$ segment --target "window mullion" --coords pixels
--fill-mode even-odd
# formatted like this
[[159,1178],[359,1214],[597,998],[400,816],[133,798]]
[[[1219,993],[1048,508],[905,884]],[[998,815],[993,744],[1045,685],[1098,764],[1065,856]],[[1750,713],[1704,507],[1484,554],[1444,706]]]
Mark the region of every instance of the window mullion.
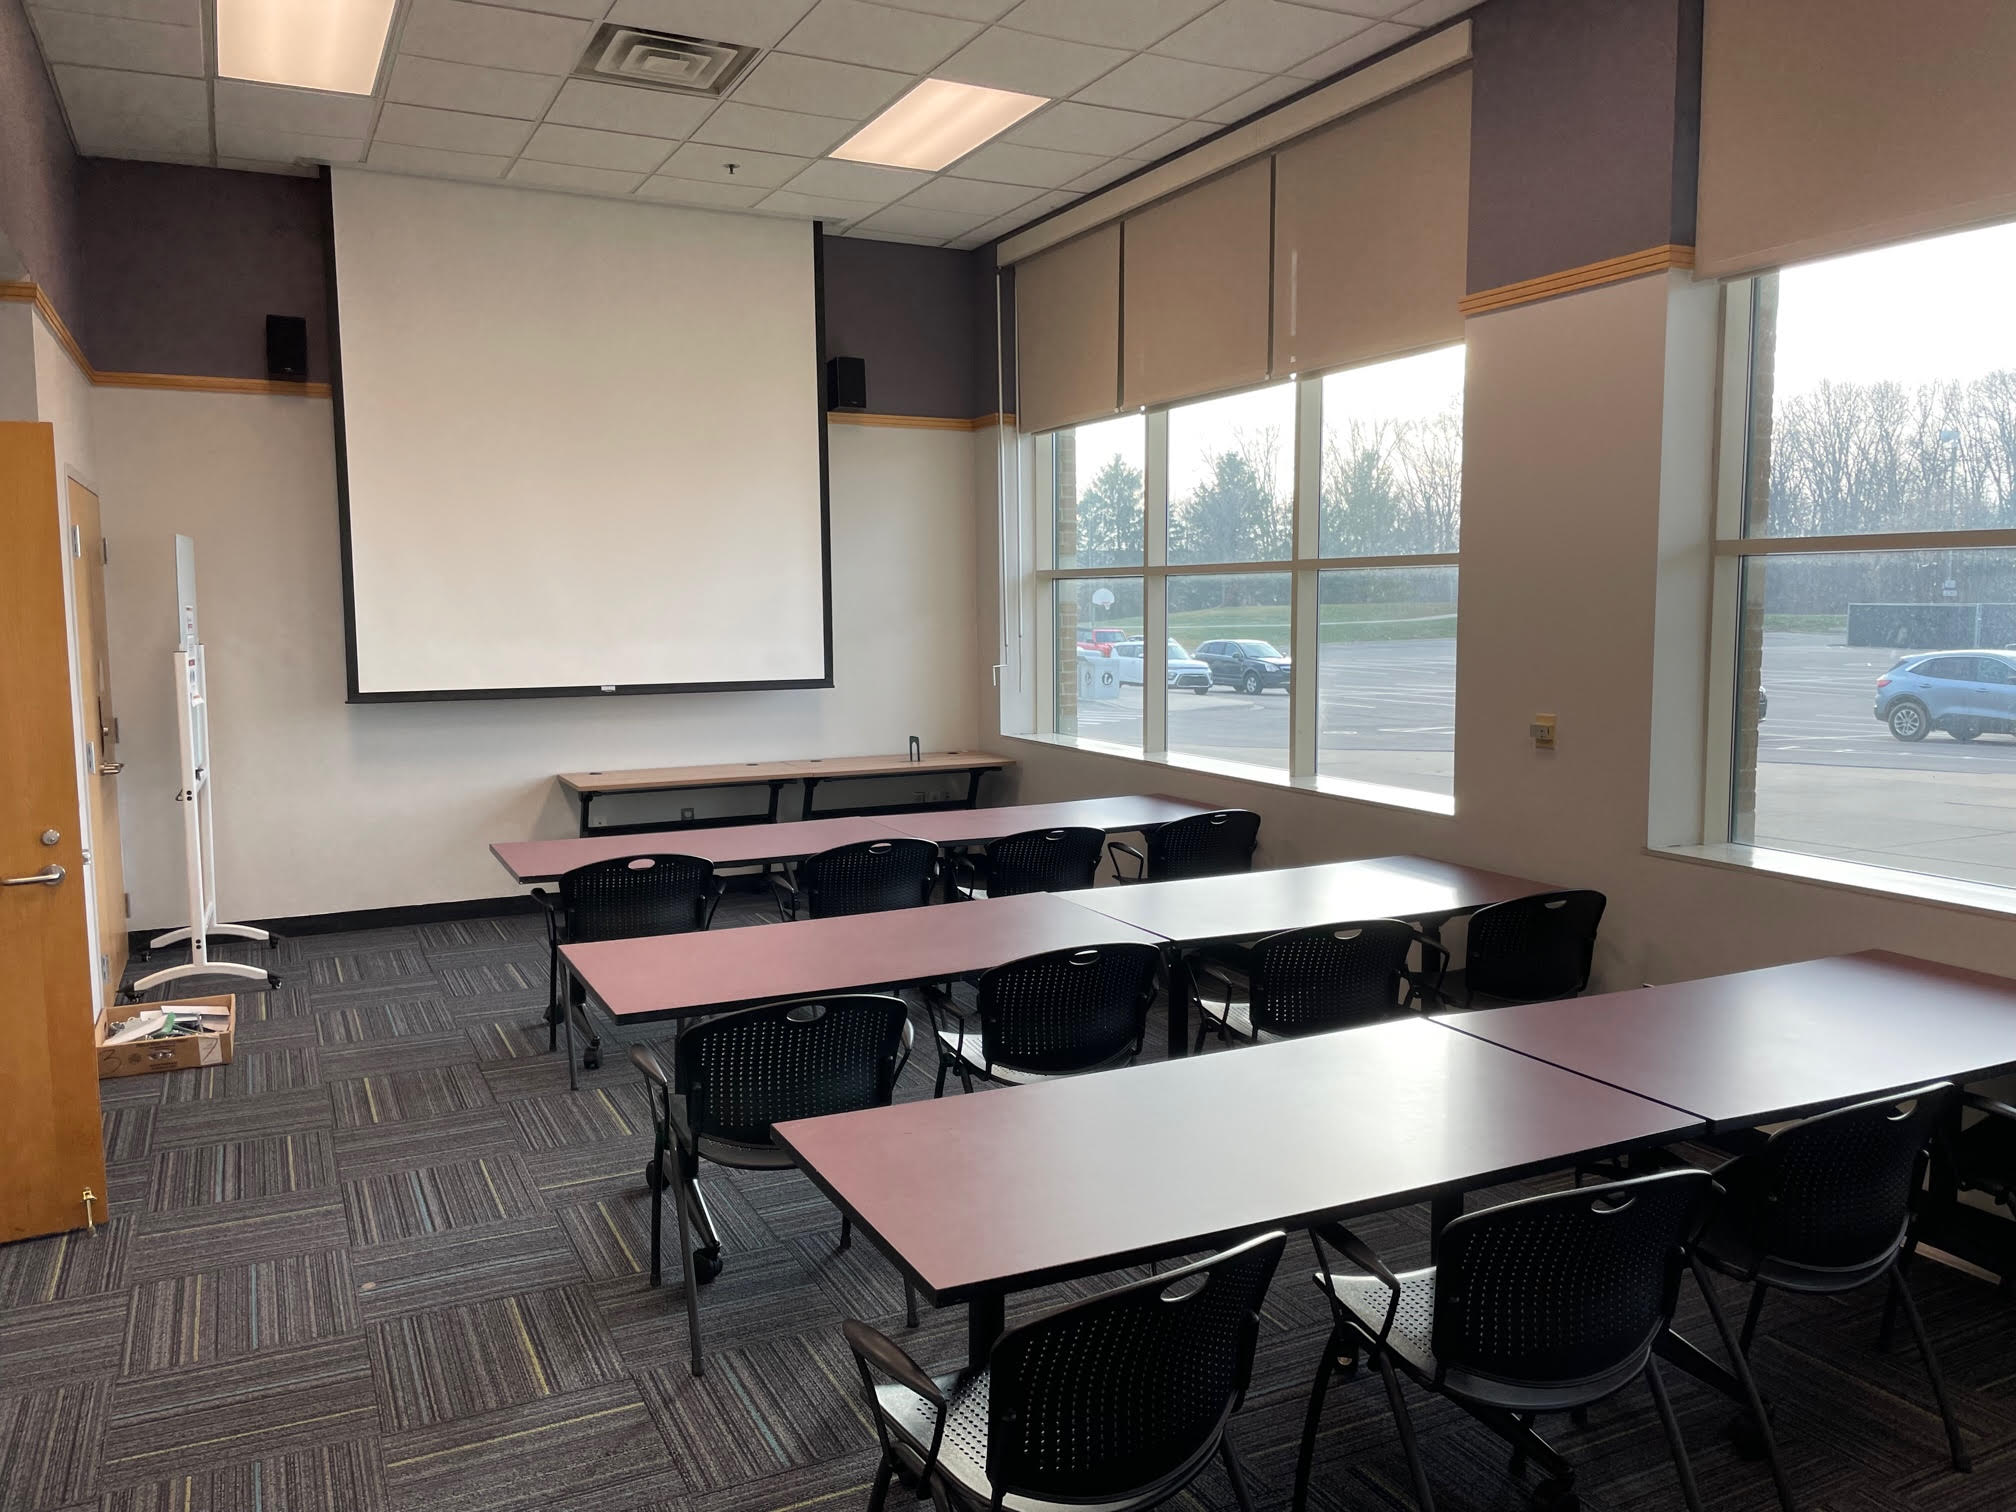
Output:
[[[1144,575],[1142,740],[1144,753],[1159,755],[1167,751],[1167,684],[1165,656],[1168,637],[1166,581],[1159,569],[1167,563],[1167,413],[1159,410],[1145,416],[1144,479],[1145,561],[1149,570]],[[1164,676],[1154,676],[1156,668],[1164,668]]]
[[[1314,778],[1317,770],[1320,717],[1320,576],[1315,569],[1299,565],[1291,580],[1290,656],[1291,660],[1289,756],[1290,778]],[[1292,551],[1299,564],[1320,557],[1320,480],[1322,424],[1322,380],[1309,377],[1298,382],[1295,431]]]

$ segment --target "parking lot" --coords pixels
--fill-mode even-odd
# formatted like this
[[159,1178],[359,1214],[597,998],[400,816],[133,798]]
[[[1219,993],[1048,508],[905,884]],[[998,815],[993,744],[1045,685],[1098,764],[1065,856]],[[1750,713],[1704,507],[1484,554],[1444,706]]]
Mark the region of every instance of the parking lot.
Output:
[[[1898,660],[1890,651],[1842,646],[1839,635],[1773,632],[1765,637],[1763,678],[1770,708],[1760,736],[1756,815],[1757,844],[2016,886],[2016,738],[1990,734],[1966,745],[1936,733],[1916,745],[1897,741],[1871,716],[1875,679]],[[1454,639],[1326,644],[1319,673],[1323,696],[1320,769],[1328,774],[1431,791],[1449,792],[1453,773],[1455,654]],[[1176,752],[1285,768],[1289,701],[1281,692],[1249,696],[1221,687],[1204,696],[1177,690],[1169,694],[1169,745]],[[1128,686],[1116,701],[1082,703],[1079,732],[1092,739],[1139,741],[1141,689]]]

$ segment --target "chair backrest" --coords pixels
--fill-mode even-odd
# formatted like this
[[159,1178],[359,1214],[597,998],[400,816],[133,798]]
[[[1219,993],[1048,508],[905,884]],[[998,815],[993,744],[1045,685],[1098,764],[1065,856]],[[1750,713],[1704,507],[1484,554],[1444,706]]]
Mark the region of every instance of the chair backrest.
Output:
[[800,865],[799,874],[811,917],[818,918],[918,907],[929,903],[937,875],[939,852],[933,843],[918,838],[895,837],[840,846],[809,857]]
[[688,1124],[695,1135],[755,1144],[767,1143],[774,1123],[886,1105],[891,1102],[908,1006],[895,996],[856,994],[773,1003],[723,1014],[688,1027],[677,1042],[674,1087],[685,1099]]
[[1149,835],[1147,876],[1152,880],[1171,880],[1251,871],[1261,816],[1246,810],[1225,810],[1188,816],[1164,825]]
[[1104,1501],[1156,1486],[1214,1451],[1220,1431],[1248,1385],[1259,1328],[1259,1310],[1284,1247],[1284,1236],[1277,1232],[1256,1237],[1215,1256],[1060,1309],[1003,1334],[991,1353],[985,1465],[997,1492],[1072,1501]]
[[1249,987],[1254,1029],[1286,1037],[1334,1030],[1393,1017],[1403,1012],[1400,984],[1416,934],[1411,926],[1396,920],[1373,920],[1285,931],[1262,940],[1251,948],[1256,966]]
[[1777,1130],[1761,1149],[1737,1162],[1729,1184],[1731,1199],[1751,1225],[1749,1234],[1760,1255],[1818,1269],[1858,1270],[1885,1259],[1901,1245],[1920,1177],[1919,1161],[1957,1089],[1948,1083],[1938,1083],[1824,1113]]
[[1605,895],[1590,889],[1539,894],[1479,909],[1469,920],[1463,977],[1470,991],[1515,1001],[1538,1001],[1575,996],[1587,988],[1598,927],[1606,905]]
[[1464,1215],[1442,1230],[1435,1285],[1433,1348],[1439,1368],[1533,1386],[1566,1385],[1600,1376],[1626,1363],[1671,1321],[1688,1246],[1702,1227],[1715,1193],[1711,1173],[1689,1169],[1554,1193]]
[[1025,893],[1072,890],[1091,887],[1105,844],[1104,831],[1086,827],[1069,827],[1026,831],[998,839],[985,848],[985,874],[987,893],[995,897]]
[[591,863],[562,874],[558,884],[568,941],[579,942],[688,932],[707,926],[707,901],[713,880],[712,863],[704,859],[681,854],[650,854]]
[[1140,1044],[1162,967],[1160,949],[1145,942],[1057,950],[1024,958],[984,972],[978,986],[978,1013],[988,1063],[1039,1074],[1063,1074],[1104,1065]]

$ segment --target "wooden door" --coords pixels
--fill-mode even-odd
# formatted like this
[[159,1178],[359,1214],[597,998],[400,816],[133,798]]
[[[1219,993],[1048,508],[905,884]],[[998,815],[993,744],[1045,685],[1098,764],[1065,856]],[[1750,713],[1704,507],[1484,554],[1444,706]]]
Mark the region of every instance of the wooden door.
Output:
[[0,886],[0,1001],[6,1006],[4,1052],[0,1054],[0,1242],[77,1228],[86,1221],[85,1192],[93,1193],[95,1216],[104,1217],[106,1184],[100,1129],[91,977],[65,593],[68,548],[62,527],[52,427],[45,423],[0,422],[0,710],[0,881],[20,884]]
[[86,784],[90,821],[92,885],[94,889],[101,974],[106,1004],[110,1003],[122,979],[129,948],[120,843],[117,746],[120,726],[113,705],[109,665],[104,569],[107,557],[97,496],[72,478],[68,487],[72,527],[73,600],[77,621],[78,672],[86,756],[97,772]]

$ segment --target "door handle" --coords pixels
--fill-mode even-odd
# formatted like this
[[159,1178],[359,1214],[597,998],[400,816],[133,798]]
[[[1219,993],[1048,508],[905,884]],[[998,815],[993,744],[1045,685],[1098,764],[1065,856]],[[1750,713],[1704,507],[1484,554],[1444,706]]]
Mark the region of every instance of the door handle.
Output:
[[119,761],[101,763],[97,768],[97,776],[115,776],[123,772],[123,762]]
[[11,887],[34,885],[42,885],[55,886],[64,880],[67,874],[63,866],[56,864],[50,864],[37,873],[27,876],[0,879],[0,886]]

